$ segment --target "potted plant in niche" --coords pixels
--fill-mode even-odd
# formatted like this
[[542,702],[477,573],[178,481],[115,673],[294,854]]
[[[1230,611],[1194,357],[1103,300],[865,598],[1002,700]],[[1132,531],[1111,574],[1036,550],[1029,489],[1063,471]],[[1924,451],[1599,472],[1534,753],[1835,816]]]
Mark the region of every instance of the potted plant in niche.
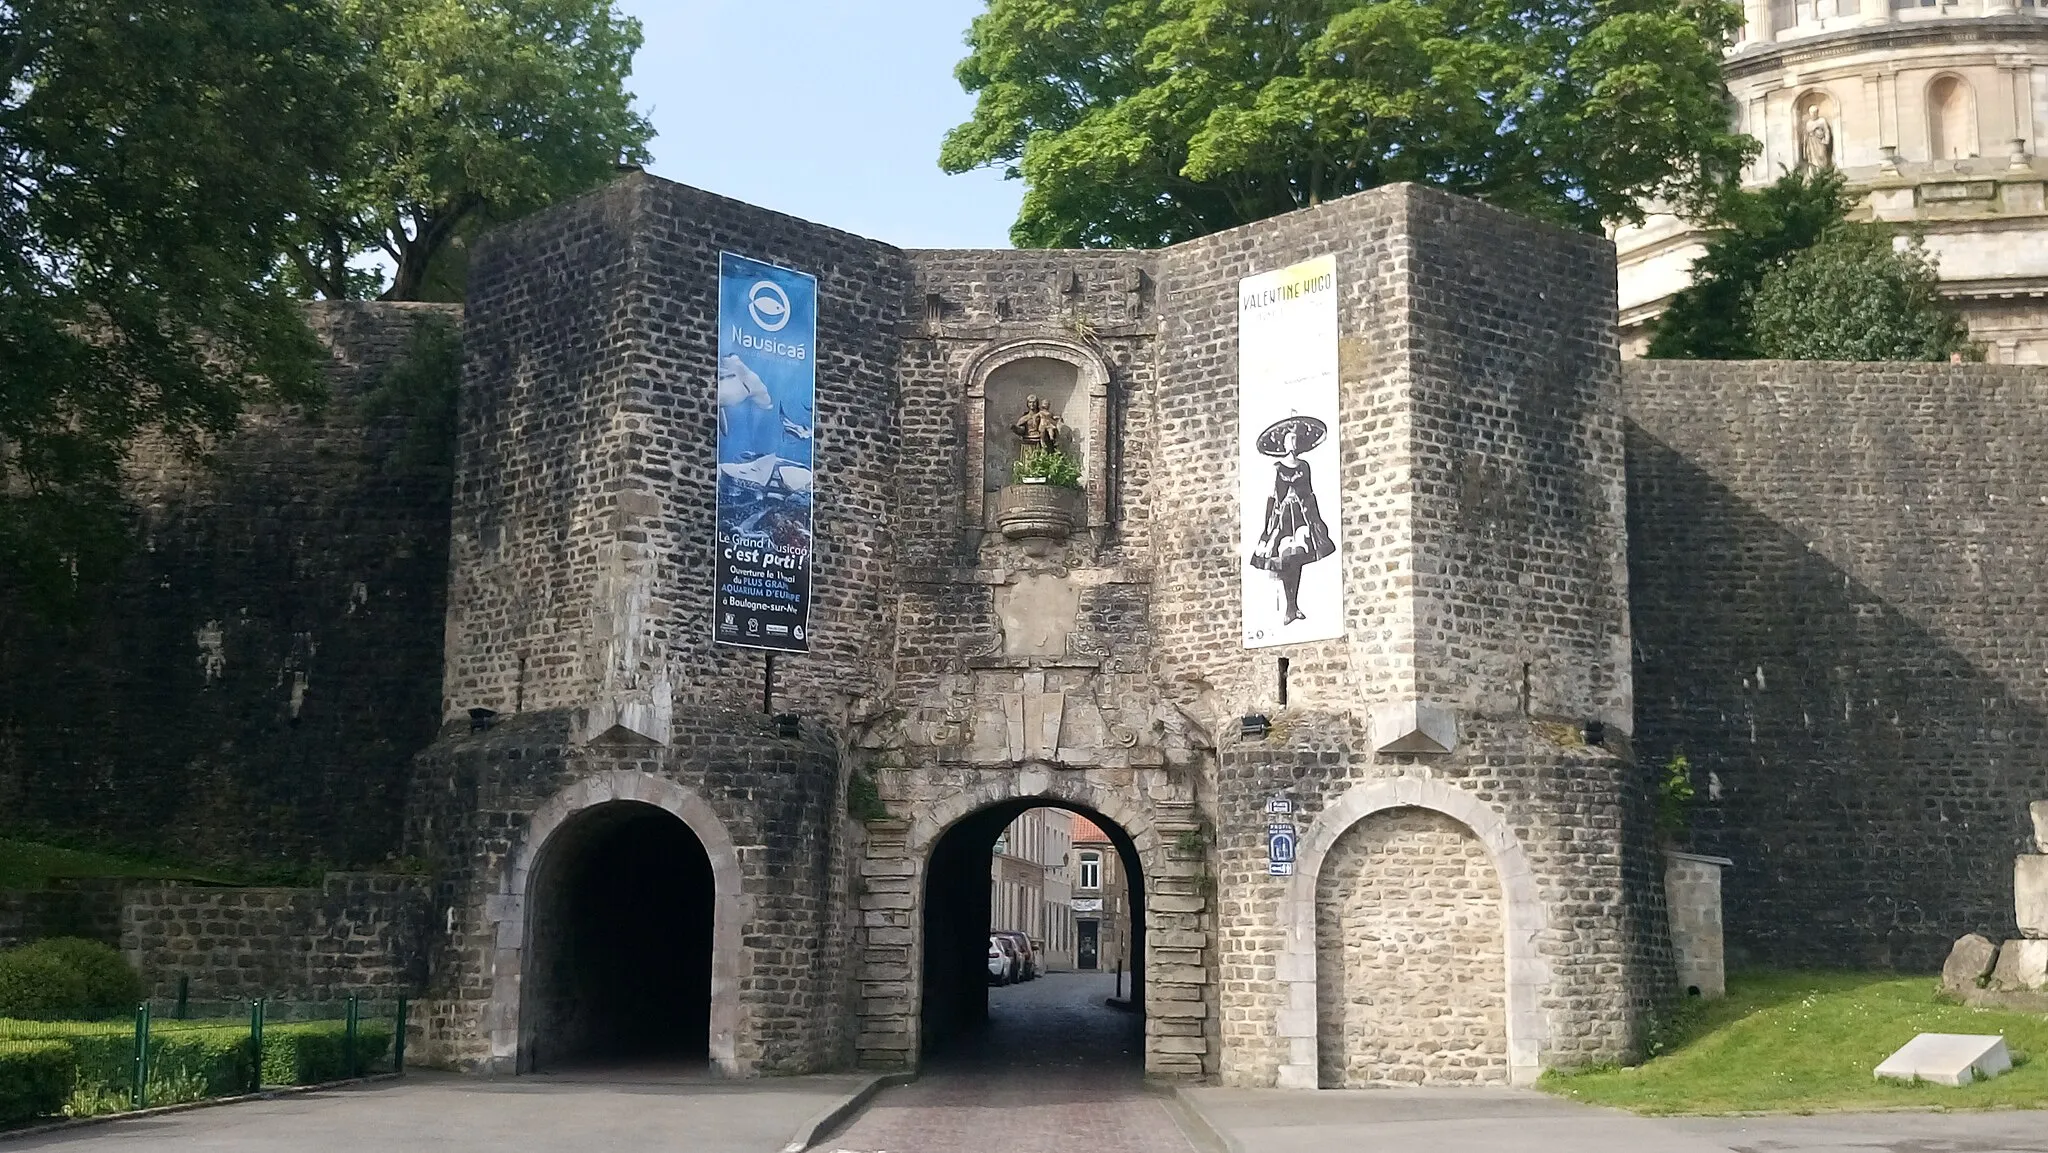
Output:
[[1007,539],[1043,538],[1063,541],[1071,532],[1077,518],[1081,492],[1079,466],[1059,448],[1025,448],[1012,470],[1012,483],[1002,489],[998,522]]

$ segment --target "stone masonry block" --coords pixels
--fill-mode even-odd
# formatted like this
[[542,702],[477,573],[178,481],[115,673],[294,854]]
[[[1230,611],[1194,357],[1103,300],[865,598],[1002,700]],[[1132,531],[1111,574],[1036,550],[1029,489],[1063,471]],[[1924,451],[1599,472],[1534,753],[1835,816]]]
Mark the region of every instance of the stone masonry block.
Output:
[[2011,991],[2048,991],[2048,940],[2022,940],[2007,940],[2000,949],[1997,962],[1992,974],[1991,983],[1993,987]]
[[1979,982],[1991,972],[1997,959],[1998,945],[1979,934],[1969,934],[1957,940],[1942,971],[1942,985],[1947,990],[1960,993],[1978,988]]
[[2034,939],[2048,939],[2048,855],[2030,854],[2016,857],[2014,874],[2015,912],[2021,936]]

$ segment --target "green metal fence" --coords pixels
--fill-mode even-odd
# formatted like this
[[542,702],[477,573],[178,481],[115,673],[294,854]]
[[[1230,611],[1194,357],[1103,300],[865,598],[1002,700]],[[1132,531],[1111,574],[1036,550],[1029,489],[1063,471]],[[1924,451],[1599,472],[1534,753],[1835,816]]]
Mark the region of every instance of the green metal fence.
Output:
[[177,998],[162,1005],[138,1004],[131,1020],[90,1022],[0,1020],[0,1128],[63,1116],[81,1117],[257,1092],[270,1087],[324,1083],[404,1070],[408,999],[370,1001],[356,997],[321,1002],[261,1000],[193,1007],[182,981]]

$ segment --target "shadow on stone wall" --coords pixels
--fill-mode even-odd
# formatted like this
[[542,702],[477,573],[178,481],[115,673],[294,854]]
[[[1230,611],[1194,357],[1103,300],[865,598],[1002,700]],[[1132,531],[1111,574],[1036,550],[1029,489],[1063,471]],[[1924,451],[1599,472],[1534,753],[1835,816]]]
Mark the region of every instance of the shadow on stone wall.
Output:
[[[1937,968],[1954,938],[1972,930],[2011,936],[2011,858],[2026,834],[2026,801],[2048,794],[2048,718],[1937,635],[1914,623],[1796,534],[1632,422],[1628,429],[1631,610],[1635,649],[1636,749],[1647,772],[1681,751],[1690,759],[1696,797],[1689,848],[1734,859],[1724,878],[1727,943],[1731,964]],[[2039,621],[1996,618],[2000,605],[1984,603],[1992,627],[2030,633]],[[1900,549],[1940,549],[1951,541],[1896,542]]]

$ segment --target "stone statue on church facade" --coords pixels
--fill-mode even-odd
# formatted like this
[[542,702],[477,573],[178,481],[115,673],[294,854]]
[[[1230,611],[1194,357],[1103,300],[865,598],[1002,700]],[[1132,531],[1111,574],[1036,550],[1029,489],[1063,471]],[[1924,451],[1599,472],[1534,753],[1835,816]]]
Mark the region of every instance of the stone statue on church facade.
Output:
[[1818,106],[1809,107],[1807,118],[1802,126],[1799,145],[1800,153],[1800,169],[1808,171],[1823,171],[1834,167],[1832,127]]
[[1027,397],[1025,411],[1012,426],[1012,432],[1019,438],[1021,451],[1025,453],[1058,450],[1065,431],[1063,423],[1049,405],[1035,394]]

